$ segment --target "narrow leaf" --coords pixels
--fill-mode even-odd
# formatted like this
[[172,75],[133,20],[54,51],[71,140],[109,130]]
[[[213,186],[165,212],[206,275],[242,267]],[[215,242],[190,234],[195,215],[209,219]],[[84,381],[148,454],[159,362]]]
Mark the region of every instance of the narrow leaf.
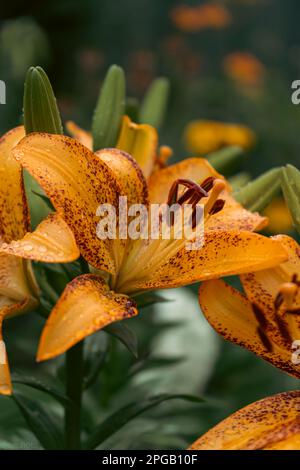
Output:
[[170,87],[169,80],[163,77],[156,79],[151,85],[148,90],[141,105],[139,119],[141,123],[149,124],[158,129],[160,128],[163,123],[165,117],[169,95]]
[[105,362],[106,356],[107,358],[108,346],[107,336],[101,331],[85,339],[85,351],[83,387],[87,389],[93,385],[98,377],[100,371]]
[[236,200],[240,203],[246,208],[251,211],[260,211],[264,209],[271,201],[280,189],[280,182],[281,168],[275,168],[268,171],[249,183],[244,187],[234,192],[234,196]]
[[111,147],[115,147],[118,137],[125,105],[125,76],[122,68],[113,64],[109,69],[103,83],[94,115],[92,127],[93,143],[94,151],[104,148]]
[[103,330],[112,335],[122,342],[124,345],[133,355],[136,359],[138,356],[138,343],[136,335],[132,329],[131,329],[123,322],[116,322],[109,325],[103,329]]
[[45,449],[50,450],[61,449],[62,437],[51,419],[44,409],[35,401],[28,398],[19,392],[15,392],[12,397],[17,405],[27,424],[30,429]]
[[64,406],[70,406],[70,401],[68,397],[48,380],[46,378],[40,379],[34,376],[26,376],[21,374],[15,371],[12,375],[12,379],[13,383],[25,385],[35,389],[46,393],[50,395],[54,398],[60,403]]
[[111,415],[103,422],[99,425],[95,431],[90,437],[86,443],[85,448],[88,449],[93,449],[97,447],[112,435],[133,419],[152,408],[155,407],[164,402],[175,399],[179,399],[199,403],[203,402],[203,399],[195,396],[182,394],[160,394],[149,398],[138,403],[132,403],[122,408]]

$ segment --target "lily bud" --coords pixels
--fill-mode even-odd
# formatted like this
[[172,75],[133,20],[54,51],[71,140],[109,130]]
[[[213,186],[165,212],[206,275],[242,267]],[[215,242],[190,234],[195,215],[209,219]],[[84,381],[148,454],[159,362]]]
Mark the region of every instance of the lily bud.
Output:
[[254,180],[250,182],[244,187],[234,192],[234,198],[247,209],[253,212],[263,210],[270,202],[276,194],[280,189],[280,180],[281,168],[275,168],[264,173]]
[[24,108],[24,122],[26,134],[33,132],[45,132],[53,134],[62,134],[63,130],[60,115],[51,85],[47,75],[41,67],[32,67],[28,70],[25,82],[24,95],[24,100],[23,104]]
[[297,231],[300,233],[300,171],[294,166],[290,164],[283,168],[282,167],[281,177],[281,181],[283,193]]
[[94,114],[92,127],[93,143],[94,151],[104,148],[115,147],[117,142],[125,107],[125,77],[123,69],[116,65],[112,65],[109,69],[104,80],[100,93]]
[[163,77],[156,79],[151,85],[148,90],[141,105],[139,118],[139,122],[151,125],[157,129],[159,129],[163,123],[166,112],[169,95],[170,87],[169,80]]

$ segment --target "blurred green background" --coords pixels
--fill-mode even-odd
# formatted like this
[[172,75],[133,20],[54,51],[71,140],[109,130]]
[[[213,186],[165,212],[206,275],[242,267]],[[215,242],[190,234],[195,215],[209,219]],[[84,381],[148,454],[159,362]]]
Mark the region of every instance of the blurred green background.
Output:
[[[300,143],[300,107],[291,103],[291,82],[300,78],[299,0],[231,0],[214,2],[227,11],[227,24],[216,27],[202,20],[196,26],[181,16],[175,8],[183,4],[193,7],[213,2],[163,0],[57,0],[32,1],[11,0],[0,7],[0,79],[7,83],[7,105],[0,105],[0,129],[2,133],[21,122],[24,78],[29,65],[41,65],[47,71],[56,94],[63,119],[72,119],[88,130],[101,82],[109,65],[117,62],[126,70],[128,95],[141,99],[153,78],[163,75],[170,79],[171,93],[167,116],[159,140],[174,149],[173,162],[188,155],[183,142],[183,128],[192,119],[211,119],[246,124],[257,134],[257,144],[241,163],[240,170],[247,170],[254,176],[273,166],[290,162],[299,167]],[[173,302],[145,309],[139,318],[129,322],[137,333],[141,349],[145,354],[144,372],[119,343],[113,343],[106,359],[104,377],[86,396],[87,415],[85,419],[86,431],[97,421],[127,402],[142,400],[147,394],[159,391],[195,393],[208,397],[204,405],[193,405],[175,401],[151,411],[129,424],[105,444],[104,448],[183,448],[211,426],[243,405],[268,395],[297,387],[297,382],[249,353],[219,339],[200,314],[195,287],[165,293]],[[13,370],[25,368],[36,374],[57,371],[59,360],[45,366],[34,366],[34,354],[42,322],[36,315],[29,315],[22,320],[18,318],[7,323],[5,331]],[[10,398],[0,398],[0,448],[38,448],[39,444],[26,429]],[[254,75],[252,81],[234,78],[225,67],[231,54],[248,53],[258,64],[259,73]],[[49,408],[58,419],[61,412],[57,404],[46,402]],[[106,341],[100,333],[99,344]],[[45,394],[35,397],[45,401]]]

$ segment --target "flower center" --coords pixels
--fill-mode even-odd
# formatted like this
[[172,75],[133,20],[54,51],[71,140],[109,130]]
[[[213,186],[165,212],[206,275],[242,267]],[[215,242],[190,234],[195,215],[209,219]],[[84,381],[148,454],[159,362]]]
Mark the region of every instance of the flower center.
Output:
[[[185,245],[187,241],[195,240],[196,236],[196,228],[199,221],[197,209],[197,205],[200,201],[203,206],[204,210],[202,214],[201,223],[205,223],[208,218],[223,209],[225,201],[219,198],[220,194],[226,188],[225,181],[213,177],[209,177],[200,185],[193,181],[188,179],[177,179],[172,185],[168,194],[167,207],[170,207],[175,204],[180,206],[189,205],[192,210],[189,214],[191,218],[191,223],[186,227],[182,226],[183,222],[181,217],[177,218],[173,212],[170,212],[170,216],[168,220],[164,219],[161,211],[159,214],[160,219],[159,234],[157,238],[140,239],[136,240],[131,244],[129,253],[118,277],[117,285],[124,292],[131,290],[135,280],[148,278],[156,270],[163,264],[167,263],[169,259],[176,255]],[[166,232],[171,235],[166,238],[163,236]],[[173,228],[169,232],[164,229],[168,228]]]

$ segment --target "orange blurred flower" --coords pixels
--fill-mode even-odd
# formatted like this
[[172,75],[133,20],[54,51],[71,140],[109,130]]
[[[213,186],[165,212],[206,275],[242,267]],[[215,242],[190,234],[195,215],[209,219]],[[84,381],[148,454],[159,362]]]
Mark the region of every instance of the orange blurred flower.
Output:
[[251,129],[243,125],[234,124],[205,120],[197,120],[189,123],[185,130],[184,136],[187,149],[191,152],[199,154],[206,154],[227,146],[235,145],[247,150],[255,144],[255,135]]
[[250,86],[255,86],[261,84],[265,74],[265,68],[263,64],[253,55],[249,53],[245,52],[235,52],[226,56],[223,62],[223,67],[225,74],[234,80],[243,85]]
[[231,13],[222,5],[211,3],[207,3],[205,4],[193,7],[186,5],[180,5],[174,8],[171,12],[171,18],[175,26],[179,29],[185,32],[196,32],[202,29],[208,28],[221,29],[231,24],[232,20]]

